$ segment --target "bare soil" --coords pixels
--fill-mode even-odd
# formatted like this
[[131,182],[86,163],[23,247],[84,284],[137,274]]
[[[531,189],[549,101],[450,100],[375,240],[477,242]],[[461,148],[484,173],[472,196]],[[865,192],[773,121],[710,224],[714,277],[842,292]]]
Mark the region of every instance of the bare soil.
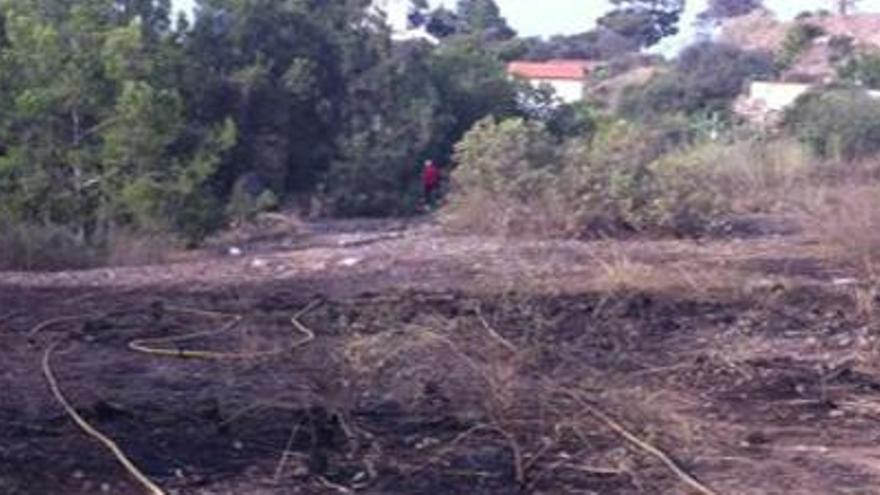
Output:
[[[825,259],[819,246],[797,232],[763,232],[750,237],[692,241],[591,242],[510,240],[446,235],[430,223],[353,222],[310,225],[307,231],[240,241],[241,256],[230,256],[222,243],[168,265],[45,274],[0,273],[0,494],[146,494],[103,446],[77,428],[50,392],[39,363],[50,345],[59,346],[51,364],[65,395],[92,425],[117,442],[134,463],[169,494],[699,494],[663,460],[620,433],[616,424],[716,494],[880,494],[880,373],[874,296],[856,283],[859,274]],[[128,349],[130,341],[221,329],[223,321],[181,309],[240,315],[240,325],[180,344],[181,348],[247,353],[289,346],[295,337],[289,318],[315,301],[322,303],[298,319],[317,335],[314,341],[270,357],[230,360],[151,356]]]

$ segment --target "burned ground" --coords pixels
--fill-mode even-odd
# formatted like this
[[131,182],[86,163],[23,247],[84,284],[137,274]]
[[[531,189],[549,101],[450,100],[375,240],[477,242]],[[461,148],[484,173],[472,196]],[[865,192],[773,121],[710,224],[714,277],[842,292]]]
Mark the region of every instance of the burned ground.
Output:
[[[168,493],[195,494],[287,493],[478,494],[623,494],[700,493],[670,463],[715,494],[877,494],[880,478],[880,369],[876,368],[878,327],[856,284],[838,281],[847,271],[822,260],[804,239],[777,237],[705,242],[561,243],[509,242],[447,236],[419,227],[356,239],[357,232],[317,233],[304,247],[271,245],[249,247],[244,259],[211,255],[169,266],[46,275],[0,274],[0,490],[4,493],[142,493],[142,489],[103,446],[77,428],[50,392],[39,363],[50,345],[59,346],[51,361],[61,389],[83,417],[118,443],[132,461]],[[277,355],[239,359],[190,359],[133,352],[131,341],[222,329],[223,318],[182,310],[198,310],[242,317],[238,325],[179,344],[181,349],[255,353],[279,348]],[[299,319],[316,337],[300,347],[290,318],[312,304]]]

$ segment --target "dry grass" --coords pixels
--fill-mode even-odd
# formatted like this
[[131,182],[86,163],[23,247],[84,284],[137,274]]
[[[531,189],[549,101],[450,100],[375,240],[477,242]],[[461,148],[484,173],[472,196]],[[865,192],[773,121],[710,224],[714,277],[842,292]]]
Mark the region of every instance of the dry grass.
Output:
[[95,251],[87,246],[70,232],[59,227],[30,225],[21,224],[12,226],[0,226],[0,270],[31,271],[53,271],[88,268],[98,264],[99,259]]
[[880,280],[880,218],[880,185],[852,185],[821,189],[813,192],[809,201],[805,203],[804,224],[811,235],[821,246],[828,258],[855,269],[862,278],[874,285]]
[[600,268],[600,273],[595,282],[599,288],[613,294],[656,289],[668,287],[675,284],[678,280],[671,281],[669,272],[665,271],[654,265],[633,260],[621,252],[615,252],[607,256],[594,255],[594,259]]
[[497,197],[481,192],[470,192],[464,197],[460,196],[454,197],[448,206],[442,212],[441,221],[446,229],[455,233],[471,233],[507,237],[526,237],[551,238],[563,236],[570,231],[569,218],[571,217],[561,199],[550,194],[546,194],[527,203],[501,197]]
[[181,250],[178,240],[168,234],[158,233],[139,233],[128,231],[117,231],[112,234],[107,244],[105,263],[110,266],[132,266],[165,264],[171,260],[174,253]]

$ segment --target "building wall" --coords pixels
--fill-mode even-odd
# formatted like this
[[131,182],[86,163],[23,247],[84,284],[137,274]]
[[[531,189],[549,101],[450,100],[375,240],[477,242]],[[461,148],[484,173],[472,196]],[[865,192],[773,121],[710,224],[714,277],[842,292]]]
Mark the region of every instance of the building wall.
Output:
[[[763,103],[767,110],[774,111],[782,111],[791,105],[794,104],[797,98],[808,92],[814,86],[809,84],[791,83],[763,82],[752,82],[750,89],[750,98],[753,100],[759,100]],[[880,91],[869,91],[868,94],[875,98],[880,99]]]
[[546,79],[530,79],[529,81],[533,86],[537,87],[545,84],[551,86],[555,91],[558,97],[565,103],[572,103],[584,100],[584,82],[576,80]]
[[810,90],[812,85],[808,84],[790,83],[762,82],[752,82],[750,89],[750,99],[761,101],[766,110],[775,112],[782,111],[791,105],[801,96]]

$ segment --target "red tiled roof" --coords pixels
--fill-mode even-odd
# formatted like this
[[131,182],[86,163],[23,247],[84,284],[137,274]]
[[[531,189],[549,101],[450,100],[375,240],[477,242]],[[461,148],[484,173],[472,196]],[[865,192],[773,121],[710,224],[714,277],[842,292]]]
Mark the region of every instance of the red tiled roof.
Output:
[[529,62],[521,61],[511,62],[508,66],[508,74],[527,79],[549,79],[572,80],[583,80],[585,76],[594,66],[593,62],[585,60],[551,60],[544,62]]

